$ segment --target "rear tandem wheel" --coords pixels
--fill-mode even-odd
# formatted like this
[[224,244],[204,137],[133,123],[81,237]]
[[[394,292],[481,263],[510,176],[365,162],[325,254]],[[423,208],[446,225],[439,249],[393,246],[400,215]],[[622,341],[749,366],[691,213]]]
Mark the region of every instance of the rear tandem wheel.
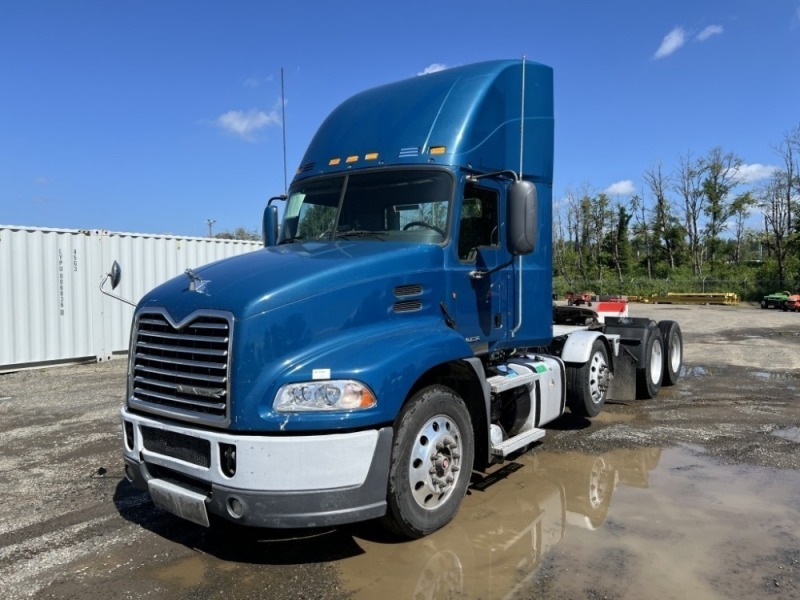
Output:
[[642,368],[637,369],[637,398],[650,399],[656,397],[661,387],[665,366],[664,340],[661,330],[655,321],[651,321],[648,325],[644,348],[642,353],[644,364]]
[[670,386],[675,384],[679,380],[682,365],[683,349],[682,333],[678,323],[670,320],[662,320],[657,324],[662,334],[665,349],[664,354],[664,371],[662,383],[663,386]]
[[580,364],[570,363],[566,365],[566,379],[568,403],[572,413],[580,416],[593,417],[600,413],[605,403],[611,375],[607,350],[605,344],[599,339],[595,339],[592,345],[589,359],[586,363]]

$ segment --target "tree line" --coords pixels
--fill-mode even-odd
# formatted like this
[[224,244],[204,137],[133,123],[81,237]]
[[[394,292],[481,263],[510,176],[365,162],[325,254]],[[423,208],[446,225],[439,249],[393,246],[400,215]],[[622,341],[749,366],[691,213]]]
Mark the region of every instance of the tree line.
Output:
[[[785,134],[774,148],[782,163],[760,182],[749,185],[743,160],[733,152],[716,147],[700,157],[689,152],[678,158],[674,167],[669,170],[660,162],[643,173],[643,191],[625,198],[611,197],[606,193],[593,193],[585,186],[578,190],[568,190],[563,205],[554,212],[553,262],[556,288],[602,290],[608,293],[658,293],[666,281],[693,288],[698,282],[741,282],[741,289],[702,290],[707,291],[728,291],[756,295],[774,287],[797,290],[800,286],[800,129],[799,125]],[[693,289],[674,289],[670,291],[700,291]]]
[[[643,173],[643,191],[625,198],[591,191],[587,185],[567,191],[565,200],[554,214],[553,266],[555,291],[587,289],[598,293],[645,294],[669,291],[714,291],[730,291],[754,297],[769,291],[785,290],[800,291],[800,129],[799,125],[783,135],[774,148],[780,164],[768,177],[751,186],[747,180],[743,159],[733,152],[714,147],[704,155],[686,154],[678,157],[674,166],[668,169],[661,161]],[[213,236],[218,238],[260,240],[260,232],[242,227]],[[738,289],[723,289],[732,285]]]

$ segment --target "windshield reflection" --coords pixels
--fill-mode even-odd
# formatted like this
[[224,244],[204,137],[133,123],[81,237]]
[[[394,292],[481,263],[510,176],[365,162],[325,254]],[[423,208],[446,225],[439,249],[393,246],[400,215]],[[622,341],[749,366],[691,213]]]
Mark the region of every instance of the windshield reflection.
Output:
[[285,212],[278,242],[282,244],[315,240],[331,240],[339,238],[350,240],[374,240],[440,244],[447,237],[447,227],[453,193],[453,178],[447,171],[432,169],[401,169],[370,172],[323,178],[302,182],[291,189]]

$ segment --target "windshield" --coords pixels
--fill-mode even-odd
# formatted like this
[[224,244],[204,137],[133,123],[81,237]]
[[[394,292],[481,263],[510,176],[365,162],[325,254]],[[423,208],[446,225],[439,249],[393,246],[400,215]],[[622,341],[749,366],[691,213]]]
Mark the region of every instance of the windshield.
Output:
[[351,239],[440,243],[445,239],[452,195],[453,177],[446,171],[428,169],[379,170],[367,173],[352,173],[338,177],[330,177],[301,183],[291,189],[282,224],[279,243],[314,240]]

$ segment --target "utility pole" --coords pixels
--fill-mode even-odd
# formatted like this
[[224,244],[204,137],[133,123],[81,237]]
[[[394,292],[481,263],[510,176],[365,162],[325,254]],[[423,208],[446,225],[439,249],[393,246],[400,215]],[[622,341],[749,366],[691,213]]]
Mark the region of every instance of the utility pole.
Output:
[[208,226],[208,238],[213,237],[212,231],[212,227],[216,220],[211,219],[207,219],[206,222]]

